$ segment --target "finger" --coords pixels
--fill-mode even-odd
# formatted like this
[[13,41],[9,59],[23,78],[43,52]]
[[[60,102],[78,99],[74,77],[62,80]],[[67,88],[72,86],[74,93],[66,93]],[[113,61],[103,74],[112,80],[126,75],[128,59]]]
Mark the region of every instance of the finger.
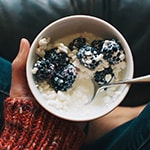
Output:
[[24,39],[21,39],[19,51],[16,57],[12,63],[12,78],[10,94],[11,97],[26,96],[29,92],[29,91],[26,79],[26,64],[28,53],[29,53],[30,45],[28,41],[29,40],[27,40],[23,38]]

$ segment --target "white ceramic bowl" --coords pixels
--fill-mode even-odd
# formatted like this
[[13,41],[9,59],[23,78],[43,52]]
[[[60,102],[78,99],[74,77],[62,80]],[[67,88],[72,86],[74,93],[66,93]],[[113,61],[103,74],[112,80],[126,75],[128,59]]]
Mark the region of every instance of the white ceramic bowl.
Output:
[[[120,42],[125,52],[127,65],[123,75],[123,79],[128,79],[133,77],[133,60],[132,56],[131,51],[126,41],[119,31],[114,27],[110,24],[103,20],[95,17],[84,15],[76,15],[72,16],[69,16],[58,20],[52,23],[42,30],[37,36],[33,42],[31,46],[27,61],[26,71],[27,73],[27,78],[29,86],[35,98],[39,103],[44,108],[51,113],[61,118],[67,119],[68,120],[79,121],[83,121],[92,120],[102,116],[108,113],[114,109],[114,108],[120,104],[126,95],[130,87],[129,85],[123,85],[118,89],[120,93],[117,97],[110,102],[106,103],[101,100],[96,100],[98,101],[94,102],[87,106],[82,106],[88,108],[83,108],[82,112],[77,112],[76,115],[70,115],[57,109],[53,108],[53,107],[48,105],[47,101],[44,100],[36,86],[31,71],[34,63],[37,56],[35,53],[35,51],[38,45],[38,42],[41,38],[46,37],[53,37],[53,40],[61,38],[74,33],[85,32],[89,32],[97,35],[105,39],[115,38],[116,39]],[[88,112],[88,114],[86,115],[82,115],[83,110]]]

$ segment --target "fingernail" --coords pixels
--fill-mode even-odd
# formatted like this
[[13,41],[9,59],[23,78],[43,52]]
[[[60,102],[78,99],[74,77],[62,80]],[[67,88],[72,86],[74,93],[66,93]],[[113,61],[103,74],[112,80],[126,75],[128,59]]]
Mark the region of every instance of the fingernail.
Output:
[[20,45],[19,52],[22,52],[23,48],[24,50],[25,43],[23,37],[20,41]]

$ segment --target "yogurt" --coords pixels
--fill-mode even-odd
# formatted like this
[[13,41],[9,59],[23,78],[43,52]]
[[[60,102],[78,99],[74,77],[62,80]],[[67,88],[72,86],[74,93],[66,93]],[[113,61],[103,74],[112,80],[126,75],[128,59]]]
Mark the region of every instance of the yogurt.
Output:
[[[64,113],[68,113],[68,115],[75,115],[80,112],[83,115],[89,115],[88,108],[90,106],[85,106],[86,103],[89,102],[93,95],[94,90],[94,86],[92,80],[96,81],[98,85],[106,84],[110,82],[120,80],[124,71],[126,67],[126,60],[124,51],[118,41],[114,39],[103,39],[97,36],[90,33],[78,33],[53,41],[52,37],[46,38],[42,38],[39,42],[38,48],[36,49],[37,59],[33,67],[32,72],[36,85],[42,96],[49,106],[51,106],[59,110]],[[106,105],[119,94],[121,94],[117,92],[118,85],[101,92],[101,95],[97,97],[94,103],[97,105],[97,100],[99,104]],[[96,109],[89,113],[95,113]]]

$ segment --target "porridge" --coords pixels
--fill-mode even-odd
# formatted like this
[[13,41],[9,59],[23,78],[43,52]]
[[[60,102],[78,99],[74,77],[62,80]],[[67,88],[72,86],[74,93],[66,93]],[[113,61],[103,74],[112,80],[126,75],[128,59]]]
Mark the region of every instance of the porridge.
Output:
[[[36,85],[42,96],[47,103],[51,106],[63,112],[75,113],[80,111],[78,110],[84,109],[83,106],[86,103],[92,98],[94,90],[93,80],[99,85],[107,84],[110,82],[120,80],[124,71],[126,67],[126,60],[124,51],[119,42],[114,39],[103,39],[94,35],[90,33],[78,33],[53,41],[52,37],[47,38],[43,38],[39,41],[38,46],[36,50],[37,58],[33,66],[32,72],[34,79]],[[117,86],[109,89],[105,89],[102,93],[100,99],[104,99],[106,104],[110,101],[114,95],[114,91],[117,95]]]

